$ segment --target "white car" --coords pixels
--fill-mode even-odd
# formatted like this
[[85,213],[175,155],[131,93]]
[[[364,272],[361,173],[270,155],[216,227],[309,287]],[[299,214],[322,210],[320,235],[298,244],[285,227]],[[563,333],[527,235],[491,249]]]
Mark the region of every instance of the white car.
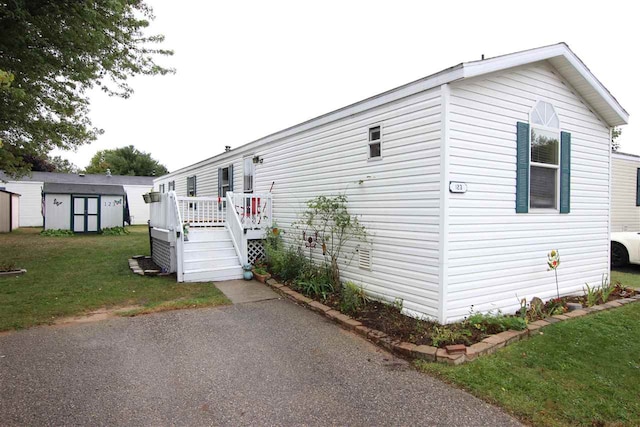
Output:
[[628,264],[640,264],[640,233],[636,232],[615,232],[611,234],[611,267],[621,267]]

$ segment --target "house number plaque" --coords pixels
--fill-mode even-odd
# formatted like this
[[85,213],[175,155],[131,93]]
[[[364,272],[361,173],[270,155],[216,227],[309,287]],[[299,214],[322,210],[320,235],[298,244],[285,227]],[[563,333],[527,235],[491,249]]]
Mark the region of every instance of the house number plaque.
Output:
[[458,182],[450,181],[449,189],[451,193],[466,193],[467,189],[467,184],[462,182]]

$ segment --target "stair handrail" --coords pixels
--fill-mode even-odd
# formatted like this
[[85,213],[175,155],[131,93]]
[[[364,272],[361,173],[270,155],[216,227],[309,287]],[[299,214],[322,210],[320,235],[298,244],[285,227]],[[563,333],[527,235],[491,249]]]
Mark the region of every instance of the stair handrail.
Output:
[[175,191],[173,190],[169,192],[169,196],[172,201],[173,208],[173,226],[176,238],[176,247],[177,281],[182,283],[184,280],[183,260],[184,244],[184,232],[180,209],[178,202],[178,198]]
[[226,192],[226,218],[225,227],[227,228],[232,239],[232,242],[242,266],[247,265],[246,246],[246,241],[244,238],[244,228],[234,206],[234,198],[232,192]]

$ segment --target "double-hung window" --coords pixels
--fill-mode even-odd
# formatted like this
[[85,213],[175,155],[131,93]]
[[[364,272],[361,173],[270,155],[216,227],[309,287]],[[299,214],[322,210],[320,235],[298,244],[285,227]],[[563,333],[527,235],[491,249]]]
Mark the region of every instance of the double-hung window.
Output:
[[192,177],[187,177],[187,196],[190,197],[195,197],[197,193],[196,192],[196,176],[190,176]]
[[171,191],[175,191],[175,180],[173,180],[168,183],[168,190]]
[[560,143],[559,119],[552,105],[541,100],[531,112],[530,124],[530,206],[533,210],[537,208],[548,209],[558,209]]
[[368,158],[371,159],[381,158],[382,152],[382,135],[380,126],[375,126],[370,128],[369,129],[368,137],[369,145],[369,153]]
[[518,122],[517,131],[517,169],[516,192],[516,213],[527,213],[529,209],[538,210],[555,210],[561,213],[570,213],[570,157],[571,133],[560,131],[560,121],[554,108],[549,102],[539,101],[531,111],[529,123]]
[[243,189],[245,193],[252,193],[254,184],[255,169],[252,157],[245,157],[243,160]]

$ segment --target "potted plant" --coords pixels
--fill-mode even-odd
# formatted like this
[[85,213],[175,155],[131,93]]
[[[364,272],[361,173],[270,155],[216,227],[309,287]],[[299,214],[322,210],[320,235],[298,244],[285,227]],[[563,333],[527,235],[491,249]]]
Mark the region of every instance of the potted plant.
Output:
[[256,263],[256,264],[252,270],[254,275],[257,280],[263,283],[267,283],[266,282],[271,276],[264,265],[260,263]]
[[242,266],[243,270],[243,278],[248,281],[252,279],[253,277],[252,266],[251,264],[247,264]]
[[189,227],[190,227],[189,223],[184,223],[183,226],[183,232],[184,240],[187,241],[188,241]]
[[153,191],[149,193],[149,195],[151,203],[158,202],[160,202],[161,198],[161,193],[159,192]]

